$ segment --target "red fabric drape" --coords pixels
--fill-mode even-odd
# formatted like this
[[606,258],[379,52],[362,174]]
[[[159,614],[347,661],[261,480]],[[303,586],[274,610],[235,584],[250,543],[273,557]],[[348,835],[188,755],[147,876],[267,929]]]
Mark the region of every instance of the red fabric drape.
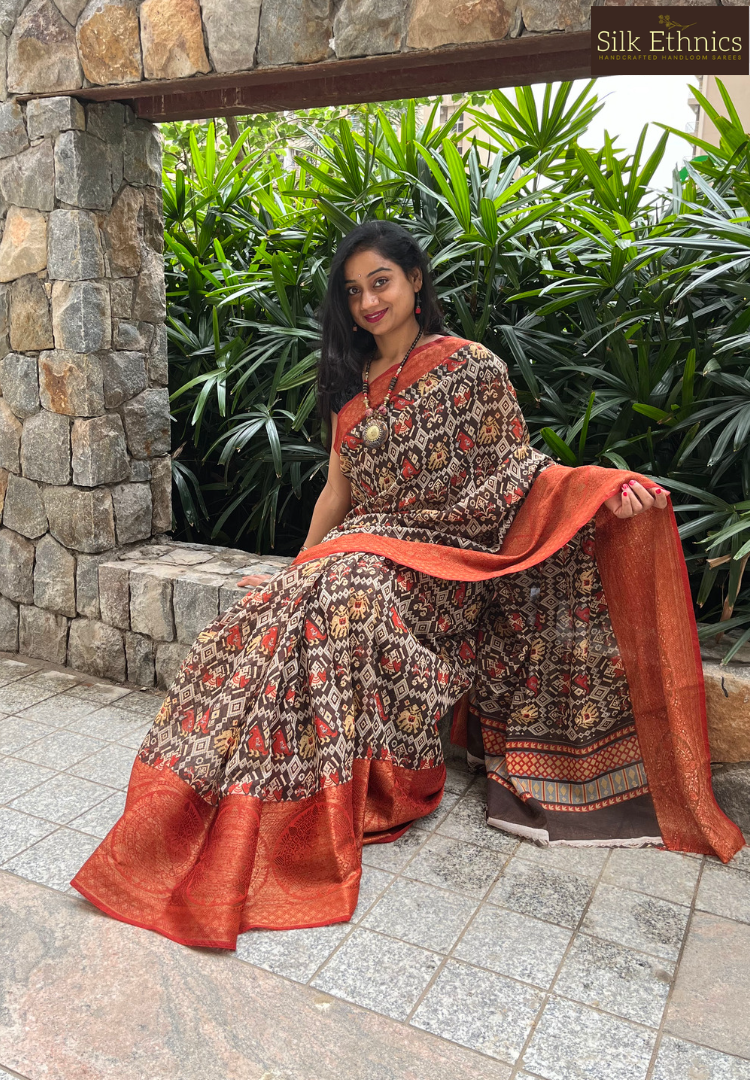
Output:
[[121,921],[157,932],[182,944],[234,950],[238,935],[252,928],[271,929],[306,928],[350,920],[359,894],[362,844],[395,839],[413,819],[429,814],[441,801],[446,766],[417,770],[404,769],[385,761],[355,760],[350,783],[322,789],[315,796],[291,802],[266,802],[242,795],[229,795],[211,806],[169,769],[157,770],[136,759],[131,775],[125,813],[72,880],[74,888],[102,910]]

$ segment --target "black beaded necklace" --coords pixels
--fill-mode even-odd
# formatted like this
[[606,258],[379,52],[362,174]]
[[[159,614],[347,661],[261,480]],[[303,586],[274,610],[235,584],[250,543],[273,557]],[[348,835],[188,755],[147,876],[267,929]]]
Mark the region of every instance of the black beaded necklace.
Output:
[[372,449],[379,447],[385,442],[389,432],[386,420],[387,408],[399,376],[410,354],[416,345],[422,333],[421,327],[418,333],[398,367],[391,380],[383,402],[376,411],[370,406],[369,395],[369,375],[371,360],[367,361],[364,374],[362,390],[365,406],[365,416],[367,420],[363,432],[362,439],[365,446]]

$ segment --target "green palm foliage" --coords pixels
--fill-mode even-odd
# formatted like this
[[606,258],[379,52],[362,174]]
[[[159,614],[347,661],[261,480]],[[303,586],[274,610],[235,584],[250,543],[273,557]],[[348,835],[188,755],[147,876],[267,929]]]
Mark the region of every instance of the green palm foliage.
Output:
[[329,260],[341,236],[360,220],[385,216],[408,226],[431,255],[436,284],[451,328],[461,336],[484,342],[508,362],[534,442],[567,465],[590,464],[633,469],[660,479],[673,493],[705,637],[732,630],[729,654],[750,638],[750,591],[742,585],[750,545],[750,156],[748,140],[727,96],[729,119],[717,118],[722,142],[674,176],[671,192],[649,187],[665,149],[669,128],[649,155],[644,154],[645,128],[633,154],[622,153],[607,134],[600,149],[584,147],[586,129],[600,108],[591,80],[573,101],[571,83],[549,88],[538,105],[529,87],[487,94],[492,113],[460,101],[465,130],[456,133],[457,114],[440,125],[436,102],[424,124],[409,102],[397,126],[383,109],[367,110],[356,127],[342,118],[334,133],[309,125],[293,171],[260,150],[246,152],[246,131],[226,154],[217,154],[212,125],[202,148],[190,138],[190,168],[168,167],[164,178],[172,403],[180,434],[174,463],[179,527],[188,536],[293,553],[304,536],[327,465],[314,400],[316,309],[324,295]]

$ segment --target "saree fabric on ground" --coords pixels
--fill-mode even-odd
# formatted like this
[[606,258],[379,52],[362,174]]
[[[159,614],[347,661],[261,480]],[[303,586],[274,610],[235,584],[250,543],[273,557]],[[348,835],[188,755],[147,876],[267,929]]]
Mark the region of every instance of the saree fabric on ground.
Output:
[[[453,710],[452,737],[487,774],[489,822],[544,842],[654,844],[729,858],[744,844],[741,833],[719,810],[712,793],[701,668],[684,562],[671,507],[621,522],[601,505],[635,474],[594,467],[564,469],[532,447],[505,364],[486,347],[446,336],[413,351],[401,372],[391,404],[389,438],[374,451],[361,442],[364,403],[359,393],[339,412],[335,445],[352,488],[352,509],[340,526],[205,627],[191,648],[134,762],[123,815],[71,883],[104,912],[187,944],[234,949],[237,935],[251,928],[290,929],[349,920],[358,900],[362,844],[390,841],[437,807],[446,776],[438,722]],[[372,403],[382,402],[392,373],[389,369],[371,384]]]

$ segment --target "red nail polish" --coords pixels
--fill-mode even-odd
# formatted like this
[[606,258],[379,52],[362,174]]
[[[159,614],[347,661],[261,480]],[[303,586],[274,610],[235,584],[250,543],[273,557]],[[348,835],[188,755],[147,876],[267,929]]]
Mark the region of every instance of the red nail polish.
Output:
[[635,483],[637,483],[633,480],[632,480],[628,482],[630,486],[634,486]]
[[628,496],[629,493],[626,487],[623,491],[623,496]]
[[660,494],[662,490],[660,487],[656,487],[653,489],[655,494]]

